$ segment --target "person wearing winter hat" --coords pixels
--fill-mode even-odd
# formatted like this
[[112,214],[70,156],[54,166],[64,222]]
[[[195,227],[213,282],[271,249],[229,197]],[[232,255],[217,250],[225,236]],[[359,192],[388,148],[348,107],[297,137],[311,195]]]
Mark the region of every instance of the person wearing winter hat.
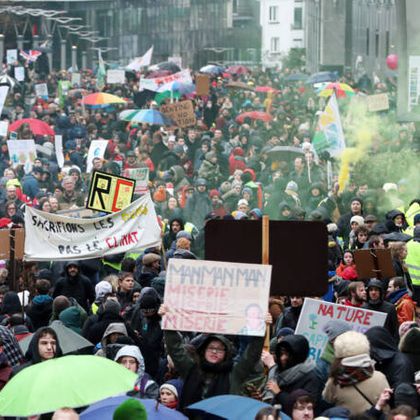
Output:
[[296,182],[294,181],[289,181],[286,187],[284,192],[286,193],[286,199],[292,206],[293,207],[301,207],[301,203],[298,192],[298,186]]
[[127,393],[127,395],[134,396],[140,398],[154,399],[158,398],[159,388],[157,384],[145,371],[145,366],[144,359],[138,347],[134,345],[128,345],[121,347],[113,360],[138,375],[138,377],[135,383],[134,390]]
[[396,387],[394,391],[394,404],[396,408],[402,405],[406,405],[412,408],[417,412],[419,405],[420,400],[419,399],[419,395],[417,394],[415,386],[410,383],[402,383]]
[[375,405],[384,388],[389,388],[389,385],[384,375],[374,369],[374,363],[370,357],[370,348],[368,339],[361,333],[354,331],[348,331],[336,337],[334,344],[334,350],[335,358],[332,364],[329,378],[322,393],[322,397],[329,403],[349,409],[352,415],[358,415],[363,413]]
[[113,416],[113,420],[147,420],[148,416],[145,407],[139,400],[132,398],[126,400],[117,407],[114,412]]
[[368,281],[367,287],[367,301],[362,305],[362,309],[363,308],[386,313],[387,315],[384,326],[397,341],[398,339],[398,326],[399,328],[397,313],[394,305],[391,303],[384,300],[384,283],[380,280],[373,278]]
[[96,314],[98,310],[100,305],[103,303],[105,296],[112,293],[112,286],[110,282],[106,281],[103,280],[96,284],[95,289],[95,302],[91,305],[92,313]]
[[162,384],[159,390],[159,398],[161,403],[167,407],[171,409],[177,409],[181,395],[182,388],[183,384],[182,380],[178,379],[172,379]]
[[337,223],[338,227],[338,232],[339,236],[343,239],[344,243],[344,248],[347,249],[349,244],[349,237],[351,229],[351,224],[350,222],[353,216],[363,216],[363,201],[358,197],[354,197],[351,201],[350,207],[350,211],[342,215],[339,219]]
[[239,200],[237,204],[237,211],[241,212],[247,215],[249,210],[249,202],[245,199],[243,198]]
[[143,266],[142,267],[141,272],[139,276],[138,281],[142,287],[149,287],[153,278],[158,276],[160,270],[160,266],[161,256],[157,254],[153,253],[148,253],[143,255],[142,262]]

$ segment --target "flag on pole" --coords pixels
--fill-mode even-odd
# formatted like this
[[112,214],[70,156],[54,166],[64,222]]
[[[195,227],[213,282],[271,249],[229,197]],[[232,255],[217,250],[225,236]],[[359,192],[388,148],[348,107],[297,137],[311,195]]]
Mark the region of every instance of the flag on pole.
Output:
[[339,157],[346,147],[344,136],[338,105],[335,94],[332,94],[324,111],[320,115],[316,131],[312,143],[318,155],[324,151],[328,151],[332,157]]
[[96,87],[100,90],[102,90],[105,86],[105,82],[106,72],[105,63],[102,57],[101,51],[99,49],[98,52],[98,65],[96,81]]
[[126,68],[127,70],[140,71],[140,67],[150,66],[153,53],[153,45],[143,56],[135,58]]
[[42,52],[37,50],[20,50],[20,56],[24,58],[27,62],[32,62],[32,63],[36,62],[39,56],[42,55]]

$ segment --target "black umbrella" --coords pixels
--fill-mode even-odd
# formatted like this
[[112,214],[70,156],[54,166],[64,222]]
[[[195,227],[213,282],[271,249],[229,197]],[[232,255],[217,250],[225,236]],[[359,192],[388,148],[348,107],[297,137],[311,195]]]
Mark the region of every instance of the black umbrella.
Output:
[[180,68],[176,63],[167,61],[166,62],[162,62],[157,64],[150,67],[149,66],[149,70],[153,70],[151,71],[158,70],[163,70],[168,71],[172,73],[176,73],[182,70]]
[[285,161],[290,161],[294,159],[296,157],[304,155],[304,151],[300,148],[291,146],[276,146],[266,152],[272,160]]
[[306,75],[302,73],[293,73],[284,78],[284,81],[295,82],[300,81],[304,81],[308,79],[308,75]]
[[387,242],[407,242],[411,240],[412,238],[412,236],[403,233],[397,232],[393,232],[383,236],[384,241]]
[[333,82],[337,80],[338,78],[337,74],[335,72],[325,71],[324,72],[320,72],[312,74],[306,81],[305,83],[308,84],[313,84],[325,82]]

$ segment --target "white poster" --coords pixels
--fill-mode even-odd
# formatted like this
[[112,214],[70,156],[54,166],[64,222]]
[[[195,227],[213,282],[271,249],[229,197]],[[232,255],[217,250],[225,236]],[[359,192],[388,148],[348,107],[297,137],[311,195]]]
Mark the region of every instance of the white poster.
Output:
[[0,87],[0,115],[1,115],[5,101],[7,97],[9,90],[9,86],[7,85],[3,85],[1,86]]
[[71,78],[71,82],[72,86],[80,86],[81,82],[81,74],[76,72],[73,72]]
[[145,167],[141,168],[128,168],[123,171],[123,176],[127,178],[134,179],[136,182],[136,184],[134,192],[137,194],[144,194],[148,191],[149,173],[149,168]]
[[409,56],[408,81],[408,109],[410,113],[415,106],[419,105],[420,87],[420,56]]
[[89,173],[92,171],[93,163],[94,162],[92,162],[94,158],[103,158],[108,144],[108,140],[93,140],[90,145],[87,158],[87,167],[86,172]]
[[123,70],[107,70],[107,84],[124,84],[125,82],[125,71]]
[[8,132],[9,122],[7,121],[0,121],[0,136],[5,137],[7,137]]
[[151,247],[159,246],[161,239],[161,233],[151,196],[147,194],[137,200],[121,211],[106,216],[89,219],[77,219],[44,212],[27,206],[25,213],[25,261],[42,261],[75,260],[95,258]]
[[6,53],[6,56],[7,64],[12,64],[16,62],[18,54],[17,53],[17,49],[8,49]]
[[164,303],[168,310],[162,321],[162,329],[169,330],[256,336],[264,337],[266,329],[265,318],[268,308],[272,266],[264,265],[209,261],[180,259],[171,258],[169,262],[166,277]]
[[64,160],[63,145],[62,136],[60,135],[55,135],[55,144],[56,156],[57,162],[60,168],[62,168],[64,165]]
[[176,81],[182,82],[183,83],[187,83],[191,84],[192,80],[189,69],[186,69],[171,75],[150,79],[146,79],[142,78],[140,81],[140,90],[146,89],[157,92],[161,85],[170,83]]
[[48,87],[46,83],[42,83],[38,84],[35,84],[34,89],[35,87],[35,92],[36,96],[46,100],[48,99]]
[[16,80],[20,82],[25,80],[25,72],[24,67],[20,67],[15,67],[14,70],[14,75]]
[[21,164],[24,167],[25,173],[29,173],[31,171],[33,163],[37,156],[35,144],[34,140],[25,140],[8,140],[7,142],[9,154],[10,159],[14,168]]
[[387,314],[366,309],[348,306],[334,304],[320,300],[305,298],[303,306],[295,332],[295,334],[299,334],[303,335],[309,340],[310,350],[309,356],[315,360],[319,359],[328,341],[328,336],[323,332],[323,328],[328,321],[333,320],[340,320],[344,321],[354,330],[363,333],[373,326],[383,326],[386,320]]

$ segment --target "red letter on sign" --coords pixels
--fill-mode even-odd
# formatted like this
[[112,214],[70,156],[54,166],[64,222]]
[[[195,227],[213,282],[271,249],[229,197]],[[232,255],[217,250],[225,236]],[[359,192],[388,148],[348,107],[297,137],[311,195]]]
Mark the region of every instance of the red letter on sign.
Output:
[[132,188],[133,182],[124,180],[122,179],[118,179],[116,183],[116,186],[115,193],[112,205],[112,211],[115,212],[122,210],[114,205],[116,204],[116,203],[118,199],[120,188],[121,185],[125,185]]

